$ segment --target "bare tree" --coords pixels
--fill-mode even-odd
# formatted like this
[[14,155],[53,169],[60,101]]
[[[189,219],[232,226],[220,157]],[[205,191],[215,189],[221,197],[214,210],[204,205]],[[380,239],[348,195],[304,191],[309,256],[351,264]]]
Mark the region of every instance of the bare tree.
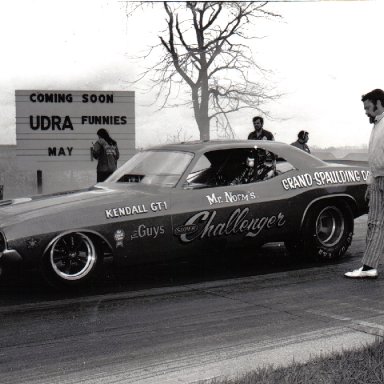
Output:
[[192,136],[191,135],[187,135],[185,131],[184,131],[182,127],[177,127],[176,133],[172,135],[167,135],[166,143],[173,143],[186,142],[191,140],[192,138]]
[[[267,2],[163,2],[167,25],[165,30],[160,33],[159,43],[152,46],[146,56],[147,57],[160,51],[155,64],[145,70],[140,78],[150,76],[152,83],[152,88],[157,90],[156,100],[161,101],[161,107],[180,105],[192,105],[201,140],[210,140],[210,123],[214,119],[217,126],[224,130],[226,136],[234,137],[228,114],[246,108],[251,108],[262,112],[263,104],[278,97],[269,87],[259,80],[251,80],[258,75],[262,78],[265,71],[254,61],[251,50],[245,42],[255,37],[250,30],[260,18],[270,18],[279,16],[266,10]],[[187,100],[182,100],[180,95],[187,84],[188,96]],[[171,103],[175,90],[178,92],[177,102]]]

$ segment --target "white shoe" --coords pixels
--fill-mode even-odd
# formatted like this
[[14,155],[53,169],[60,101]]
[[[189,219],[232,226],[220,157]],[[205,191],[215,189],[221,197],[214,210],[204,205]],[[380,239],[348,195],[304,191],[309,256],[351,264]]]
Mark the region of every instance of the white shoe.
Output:
[[350,278],[376,278],[378,277],[378,273],[377,269],[371,269],[364,271],[363,272],[363,267],[360,268],[351,272],[347,272],[344,276]]

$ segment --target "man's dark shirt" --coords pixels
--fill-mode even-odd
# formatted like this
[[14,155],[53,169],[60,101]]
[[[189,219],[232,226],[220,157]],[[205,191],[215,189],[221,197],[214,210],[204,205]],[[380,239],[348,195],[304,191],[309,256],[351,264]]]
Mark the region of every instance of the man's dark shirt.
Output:
[[302,150],[303,150],[308,153],[311,153],[309,148],[307,144],[306,143],[302,143],[298,140],[292,143],[291,144],[291,145],[296,147]]
[[274,139],[274,137],[272,133],[266,130],[262,129],[261,133],[258,137],[256,131],[252,131],[248,136],[248,140],[269,140],[273,141]]

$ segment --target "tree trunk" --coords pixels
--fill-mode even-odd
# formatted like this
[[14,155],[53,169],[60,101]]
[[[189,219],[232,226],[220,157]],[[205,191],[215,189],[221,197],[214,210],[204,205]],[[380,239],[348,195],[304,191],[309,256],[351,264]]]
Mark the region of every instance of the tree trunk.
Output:
[[201,89],[201,94],[199,99],[199,89],[197,86],[192,89],[192,96],[195,119],[197,123],[200,135],[200,140],[210,140],[210,121],[208,113],[209,113],[209,106],[208,101],[209,103],[208,80],[205,84]]
[[200,140],[210,140],[210,130],[209,107],[209,95],[208,72],[208,66],[207,68],[205,53],[202,53],[201,57],[202,67],[200,73],[200,80],[199,84],[200,88],[200,99],[199,108],[198,119],[196,119],[200,133]]
[[209,121],[208,116],[201,116],[198,120],[198,126],[200,133],[200,140],[205,141],[210,139]]

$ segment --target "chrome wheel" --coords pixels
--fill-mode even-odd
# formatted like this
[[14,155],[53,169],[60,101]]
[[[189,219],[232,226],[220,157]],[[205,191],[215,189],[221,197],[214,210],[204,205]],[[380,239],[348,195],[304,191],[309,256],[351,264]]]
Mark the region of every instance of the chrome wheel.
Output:
[[329,206],[321,210],[317,217],[316,222],[316,236],[321,245],[328,247],[332,247],[339,243],[344,233],[344,225],[345,227],[344,217],[342,211],[338,208],[334,206]]
[[291,255],[302,257],[310,257],[322,261],[326,261],[335,260],[345,254],[352,241],[354,225],[354,218],[352,209],[347,202],[339,199],[327,202],[321,202],[311,207],[306,216],[301,229],[297,237],[293,236],[285,241],[288,250]]
[[87,235],[80,233],[70,233],[59,237],[59,238],[54,241],[50,249],[49,260],[51,268],[57,276],[64,280],[79,280],[85,278],[93,269],[97,261],[97,256],[95,247],[92,241]]

